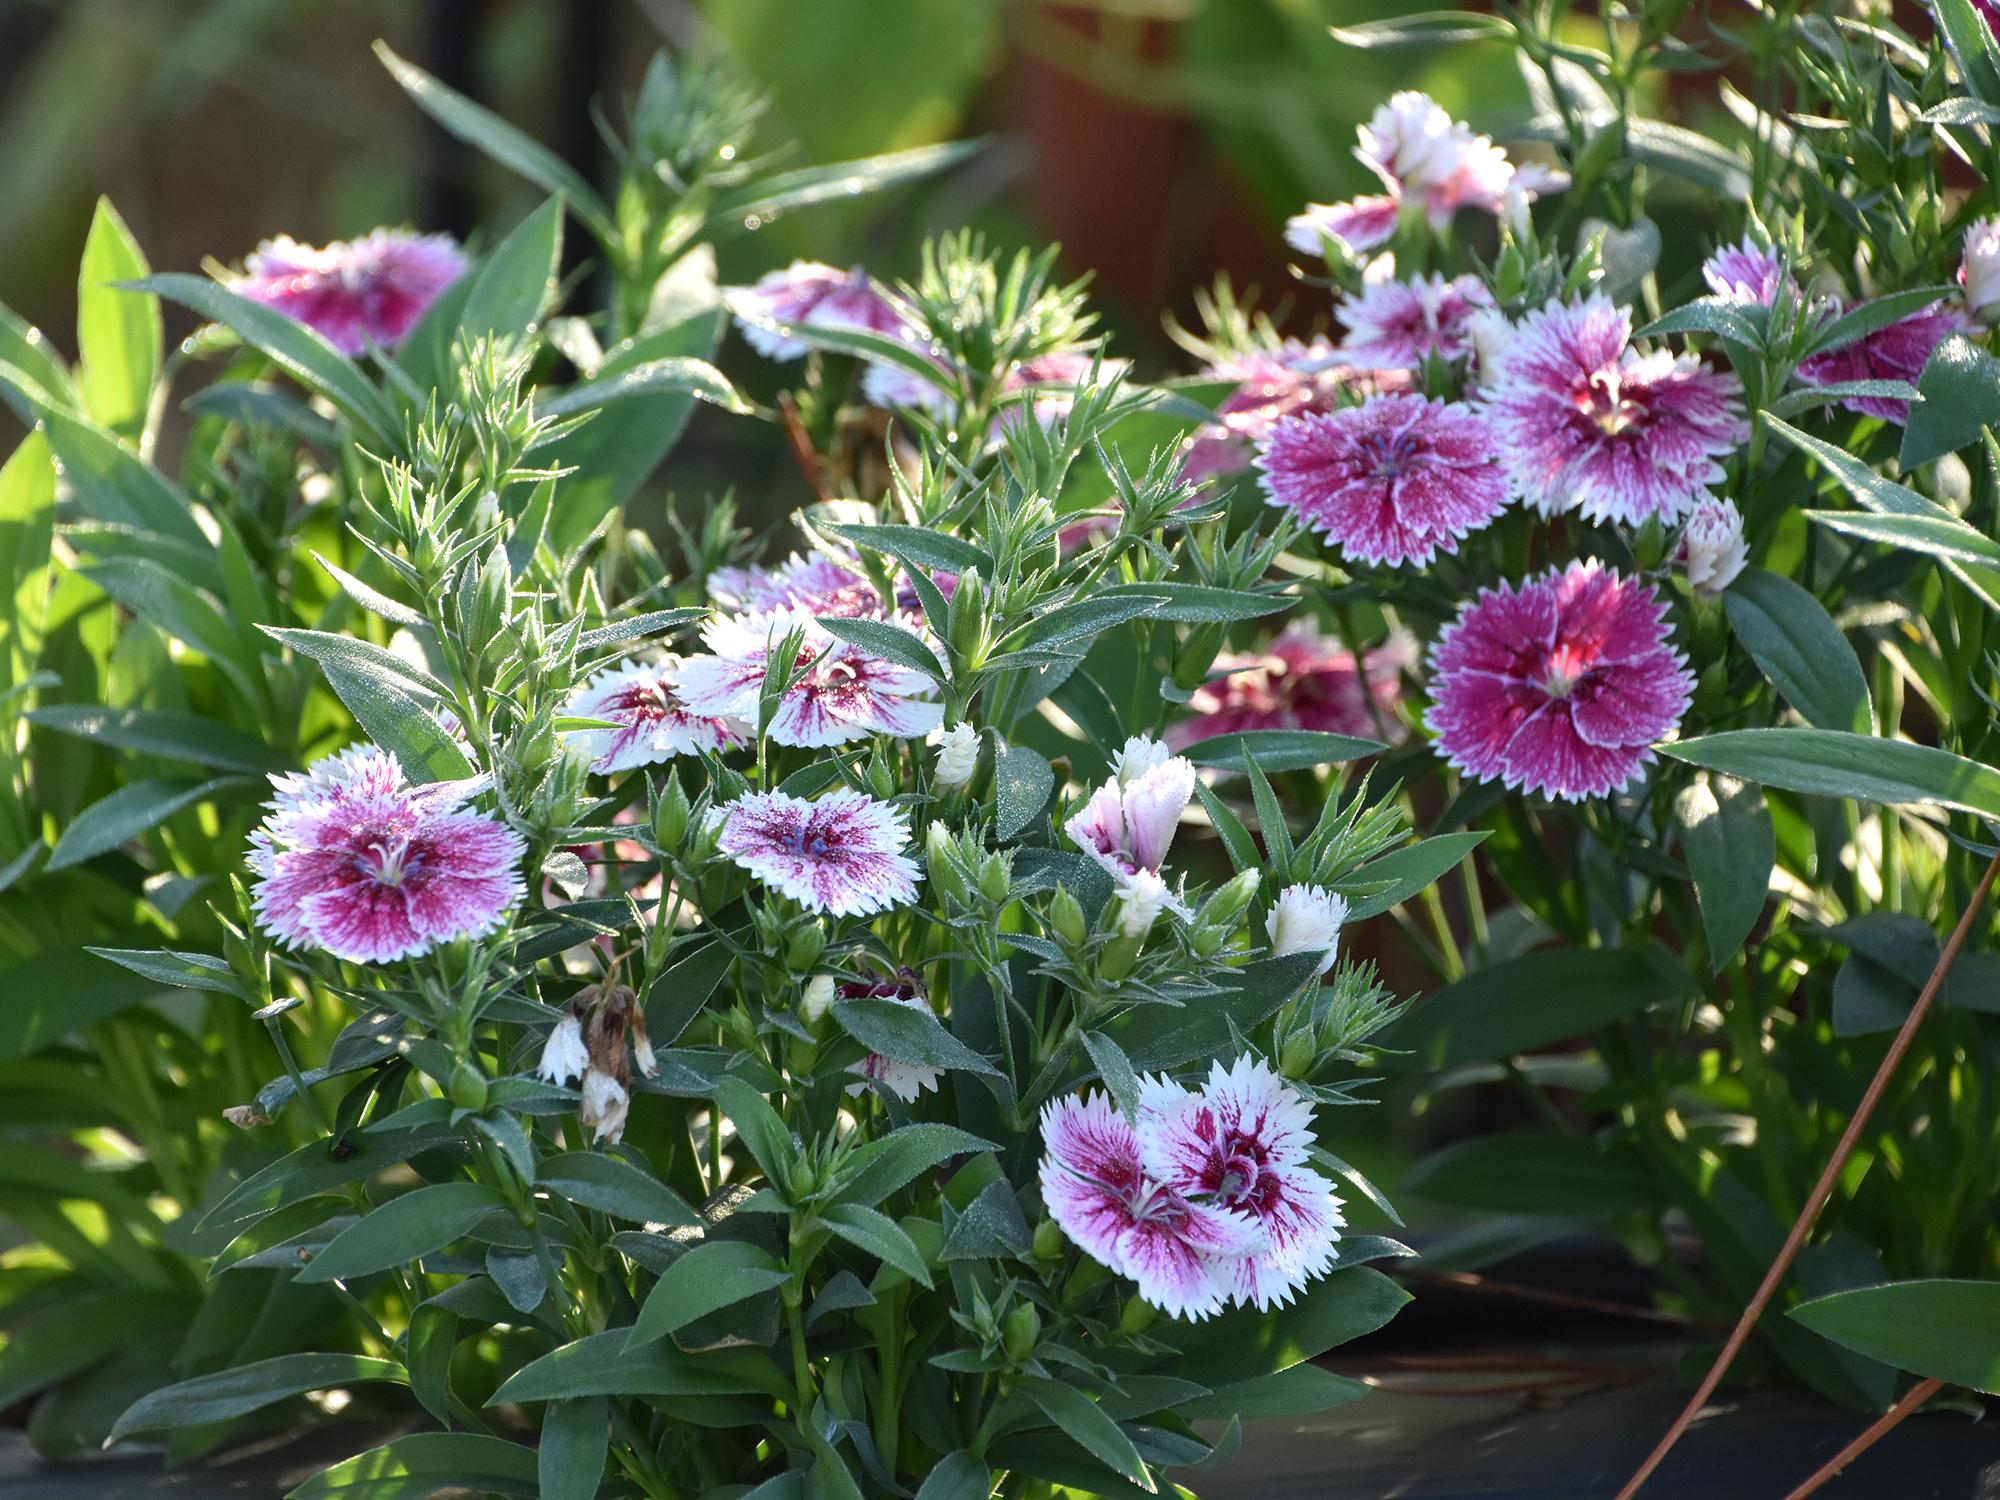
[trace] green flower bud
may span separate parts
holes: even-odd
[[[485,1108],[488,1096],[487,1080],[473,1065],[461,1059],[453,1068],[448,1094],[454,1107],[476,1111]]]
[[[983,664],[990,645],[989,608],[985,584],[978,570],[974,567],[959,574],[948,608],[948,633],[952,655],[968,669],[976,669]]]
[[[791,933],[785,949],[787,968],[797,974],[809,971],[819,958],[825,947],[826,935],[823,927],[817,920],[796,927]]]
[[[1143,946],[1144,934],[1136,937],[1120,935],[1107,944],[1099,956],[1098,976],[1109,983],[1117,983],[1129,975]]]
[[[808,1199],[817,1188],[816,1174],[806,1159],[802,1158],[794,1162],[788,1174],[786,1186],[792,1199],[796,1201]]]
[[[1172,672],[1173,681],[1177,687],[1190,691],[1201,686],[1206,679],[1224,640],[1222,625],[1200,625],[1192,630],[1175,655]]]
[[[1024,1361],[1031,1355],[1038,1341],[1041,1325],[1039,1313],[1033,1303],[1021,1302],[1005,1318],[1003,1337],[1003,1347],[1008,1357],[1017,1363]]]
[[[1037,1261],[1052,1261],[1058,1259],[1063,1253],[1066,1241],[1060,1229],[1052,1220],[1044,1219],[1037,1225],[1033,1238],[1033,1255]]]
[[[1128,1337],[1136,1337],[1146,1332],[1156,1319],[1157,1310],[1147,1303],[1135,1297],[1127,1300],[1120,1311],[1120,1328]]]
[[[1227,928],[1245,911],[1257,893],[1263,874],[1262,869],[1252,868],[1238,874],[1209,897],[1200,914],[1203,926],[1212,925]]]
[[[926,842],[926,864],[932,886],[951,906],[962,906],[970,901],[971,887],[957,864],[951,835],[941,822],[934,822],[929,827]]]
[[[1316,1048],[1312,1037],[1304,1030],[1291,1035],[1284,1043],[1280,1057],[1280,1071],[1285,1078],[1295,1080],[1306,1078],[1316,1058]]]
[[[690,805],[677,773],[670,770],[665,777],[654,808],[653,829],[657,848],[670,855],[677,854],[689,825]]]
[[[1067,887],[1059,886],[1049,903],[1048,912],[1049,924],[1059,939],[1070,948],[1080,947],[1088,937],[1088,926],[1080,904]]]
[[[879,746],[868,765],[868,778],[872,792],[878,799],[888,800],[897,794],[896,778]]]
[[[978,880],[980,892],[989,901],[997,905],[1007,902],[1011,886],[1011,874],[1008,860],[999,853],[988,853],[981,865]]]

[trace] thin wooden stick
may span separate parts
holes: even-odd
[[[1845,1467],[1936,1394],[1944,1382],[1934,1378],[1927,1378],[1914,1387],[1893,1406],[1801,1485],[1787,1494],[1784,1500],[1804,1500],[1838,1475]]]
[[[1877,1070],[1819,1180],[1794,1223],[1776,1259],[1691,1399],[1641,1466],[1619,1492],[1615,1500],[1632,1500],[1706,1405],[1781,1284],[1842,1173],[1872,1115],[1966,939],[1975,918],[2000,874],[2000,854],[1996,854],[1986,869],[1916,1001]]]

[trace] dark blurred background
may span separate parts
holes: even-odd
[[[76,265],[94,196],[109,193],[159,268],[194,269],[207,257],[231,264],[270,234],[321,242],[389,222],[488,235],[527,209],[532,192],[444,136],[404,99],[368,49],[376,37],[532,132],[599,179],[607,167],[592,100],[617,119],[656,49],[686,50],[740,73],[772,100],[762,144],[817,163],[966,135],[990,135],[992,148],[954,176],[872,203],[803,213],[725,247],[724,277],[737,279],[800,255],[907,274],[924,232],[971,223],[1002,244],[1062,242],[1071,272],[1092,271],[1120,350],[1155,368],[1169,359],[1159,314],[1191,314],[1191,292],[1221,271],[1277,300],[1291,285],[1278,230],[1305,199],[1337,199],[1365,185],[1350,152],[1355,124],[1396,86],[1424,86],[1475,123],[1495,127],[1521,111],[1521,87],[1498,48],[1440,54],[1358,53],[1333,42],[1328,26],[1425,8],[1427,0],[1114,0],[1082,5],[1032,0],[0,0],[0,301],[68,345]],[[1324,298],[1310,293],[1293,304],[1300,320],[1324,313]]]

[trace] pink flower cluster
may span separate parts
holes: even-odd
[[[1038,1176],[1045,1208],[1065,1235],[1096,1261],[1135,1282],[1141,1299],[1176,1317],[1201,1320],[1229,1305],[1282,1306],[1333,1264],[1342,1221],[1339,1201],[1330,1184],[1308,1165],[1312,1143],[1311,1104],[1263,1062],[1246,1056],[1229,1068],[1216,1062],[1204,1087],[1194,1092],[1162,1076],[1142,1080],[1136,1117],[1128,1119],[1098,1092],[1051,1102],[1042,1113],[1045,1154]]]
[[[420,235],[407,230],[378,229],[363,238],[313,248],[284,236],[263,242],[246,260],[244,274],[232,282],[232,289],[311,328],[344,354],[359,355],[371,345],[386,349],[400,343],[430,306],[462,275],[468,262],[456,242],[444,234]]]

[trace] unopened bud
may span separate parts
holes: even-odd
[[[789,937],[785,951],[787,967],[794,973],[805,972],[816,962],[825,948],[826,934],[819,922],[813,921],[794,928]]]
[[[1039,1313],[1033,1303],[1021,1302],[1007,1315],[1004,1326],[1003,1347],[1008,1357],[1017,1363],[1025,1361],[1033,1351],[1038,1341],[1041,1325]]]
[[[1004,904],[1008,899],[1011,887],[1011,874],[1008,860],[998,852],[988,854],[981,864],[978,879],[979,891],[988,901],[997,905]]]
[[[877,799],[888,800],[897,794],[896,778],[879,746],[870,760],[867,773],[871,790]]]
[[[1174,684],[1184,690],[1192,690],[1201,686],[1206,679],[1224,640],[1222,625],[1200,625],[1191,632],[1175,654],[1172,673]]]
[[[455,1065],[451,1076],[449,1092],[452,1104],[457,1107],[476,1111],[485,1108],[488,1092],[487,1081],[479,1071],[466,1061],[461,1060]]]
[[[829,1011],[835,998],[835,983],[830,975],[818,974],[811,977],[802,988],[800,1007],[801,1014],[808,1024],[817,1025]]]
[[[1040,1261],[1053,1261],[1063,1254],[1065,1239],[1060,1229],[1052,1220],[1044,1219],[1038,1224],[1033,1237],[1033,1256]]]
[[[1315,1060],[1316,1050],[1312,1037],[1306,1032],[1300,1031],[1292,1034],[1284,1043],[1280,1057],[1280,1071],[1285,1078],[1295,1080],[1307,1077]]]
[[[1072,948],[1080,946],[1085,942],[1089,930],[1080,904],[1067,887],[1059,886],[1049,903],[1048,916],[1050,927],[1064,944]]]
[[[940,739],[933,777],[935,785],[946,789],[961,786],[970,780],[977,766],[980,735],[970,724],[960,723],[944,731]]]
[[[968,668],[975,669],[983,664],[990,644],[986,587],[978,570],[974,567],[959,574],[949,603],[948,622],[950,645],[954,656]]]
[[[653,830],[657,848],[669,855],[677,855],[689,825],[690,805],[677,773],[669,770],[661,783],[653,814]]]
[[[1120,1328],[1128,1337],[1136,1337],[1144,1333],[1155,1321],[1157,1310],[1147,1303],[1135,1297],[1126,1301],[1120,1311]]]
[[[1263,871],[1253,868],[1240,873],[1210,896],[1202,909],[1201,918],[1204,925],[1228,926],[1245,911],[1259,889]]]
[[[952,905],[964,906],[970,898],[971,888],[956,863],[951,835],[941,822],[933,822],[929,827],[926,842],[927,869],[932,886]]]

